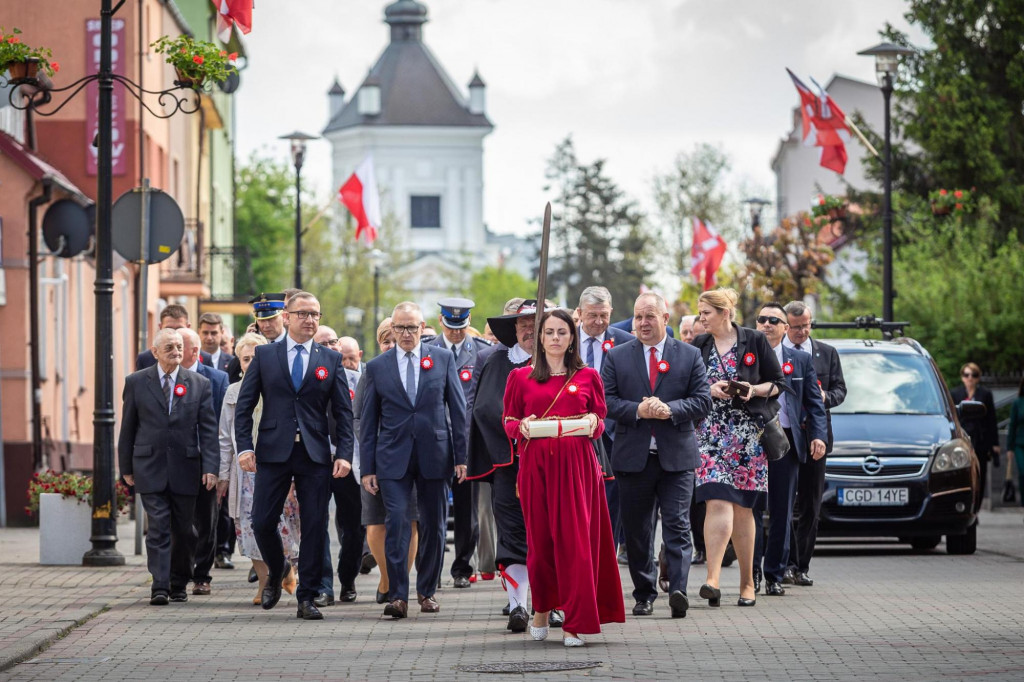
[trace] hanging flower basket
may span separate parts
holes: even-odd
[[[35,78],[38,74],[39,68],[39,59],[31,58],[21,62],[14,62],[7,64],[6,68],[12,80]]]
[[[815,217],[827,217],[831,220],[839,220],[845,218],[847,214],[847,203],[845,199],[838,196],[818,194],[812,201],[812,215]]]
[[[940,188],[929,193],[929,197],[933,214],[939,216],[954,214],[958,215],[972,211],[974,206],[972,190],[958,189],[949,190]]]
[[[51,62],[52,53],[50,49],[43,47],[32,47],[21,41],[21,29],[13,28],[9,34],[4,27],[0,27],[0,75],[5,71],[9,72],[10,80],[35,79],[41,69],[51,78],[61,67],[57,62]]]
[[[198,90],[208,81],[223,82],[233,73],[238,73],[234,63],[237,58],[237,53],[229,53],[212,42],[194,40],[189,36],[183,35],[173,39],[165,35],[151,45],[156,53],[165,54],[165,61],[175,69],[177,85]]]
[[[190,88],[197,89],[201,88],[205,80],[205,76],[201,75],[197,77],[192,77],[187,73],[176,67],[175,69],[176,75],[176,83]]]

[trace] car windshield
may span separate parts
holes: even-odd
[[[842,354],[842,369],[848,392],[845,401],[839,406],[831,410],[833,414],[873,413],[878,414],[940,414],[944,412],[938,383],[927,359],[919,355],[892,354],[877,352],[848,352]]]

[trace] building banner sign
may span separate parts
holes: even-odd
[[[125,91],[122,84],[115,82],[112,95],[112,175],[121,176],[127,174],[128,164],[126,143],[127,135]],[[98,81],[91,81],[87,87],[86,137],[84,142],[87,150],[87,174],[94,176],[98,174],[98,149],[94,144],[99,130]],[[87,19],[86,24],[86,73],[98,73],[100,69],[101,55],[101,19]],[[113,74],[124,75],[127,56],[126,51],[126,39],[125,20],[114,18],[112,24],[111,61]]]

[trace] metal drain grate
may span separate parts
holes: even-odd
[[[591,660],[587,661],[536,661],[480,664],[474,665],[464,665],[454,666],[455,670],[463,672],[486,673],[517,673],[550,672],[578,670],[593,668],[600,666],[603,662],[599,660]]]

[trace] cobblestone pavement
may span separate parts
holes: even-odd
[[[531,679],[571,680],[585,676],[598,679],[853,680],[1024,679],[1024,526],[1020,509],[982,514],[977,555],[965,557],[947,556],[942,545],[930,552],[916,552],[901,544],[821,545],[812,565],[815,587],[790,587],[784,597],[759,596],[756,608],[736,608],[738,570],[734,567],[723,570],[723,607],[713,610],[695,596],[704,574],[699,566],[690,571],[691,610],[685,619],[670,619],[666,598],[656,601],[654,617],[627,617],[626,625],[610,625],[581,649],[565,650],[557,633],[542,644],[507,632],[500,611],[505,599],[498,582],[480,582],[465,590],[452,589],[449,578],[439,595],[440,614],[411,613],[405,622],[380,618],[382,608],[372,601],[378,572],[358,578],[358,602],[328,607],[323,622],[297,621],[293,597],[268,613],[249,604],[256,590],[245,582],[248,564],[240,560],[235,571],[216,571],[212,595],[160,608],[148,606],[148,578],[140,558],[132,556],[124,569],[46,568],[32,565],[31,531],[0,531],[0,660],[2,680],[261,680],[284,679],[491,680],[522,679],[525,675],[460,672],[455,666],[528,663],[593,663],[596,667],[564,672],[527,673]],[[628,613],[632,603],[628,573],[622,571]],[[12,667],[14,661],[48,644],[45,651]]]

